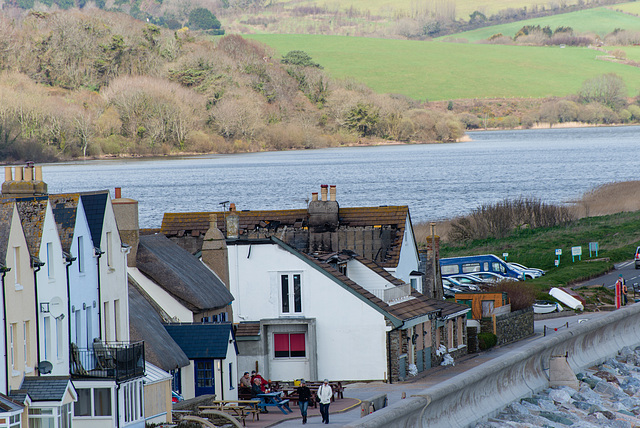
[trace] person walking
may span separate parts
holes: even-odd
[[[307,423],[307,411],[310,399],[311,399],[311,393],[310,389],[306,385],[305,379],[300,379],[300,387],[297,388],[298,402],[301,413],[303,419],[302,423],[305,424]]]
[[[324,379],[323,384],[318,388],[317,395],[320,402],[320,412],[322,416],[322,423],[329,424],[329,407],[331,398],[333,394],[332,388],[329,384],[328,379]]]
[[[621,279],[622,285],[621,289],[622,291],[622,305],[627,305],[628,299],[627,297],[628,293],[628,288],[627,288],[625,279],[624,279],[621,274],[619,277]]]

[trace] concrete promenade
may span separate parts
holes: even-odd
[[[590,323],[610,313],[600,312],[535,321],[535,332],[534,336],[516,343],[494,348],[487,351],[465,357],[456,362],[454,366],[442,366],[432,368],[407,381],[393,384],[388,384],[381,382],[348,384],[345,390],[345,400],[340,400],[330,406],[330,425],[341,426],[359,422],[361,418],[359,402],[383,393],[387,394],[389,406],[402,402],[403,392],[408,399],[413,395],[424,393],[426,389],[439,385],[468,371],[505,355],[518,353],[523,347],[535,346],[536,341],[543,339],[546,329],[546,337],[550,337],[571,329],[579,324]],[[283,415],[276,415],[274,419],[269,418],[270,424],[263,426],[296,427],[302,426],[297,407],[292,407],[294,413],[287,417]],[[321,418],[309,413],[308,425],[321,425]],[[349,403],[341,403],[347,401],[347,397],[355,401]],[[259,426],[247,422],[247,426]],[[355,407],[348,409],[354,403]]]

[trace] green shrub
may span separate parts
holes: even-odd
[[[479,348],[482,350],[486,350],[496,345],[497,341],[497,336],[494,334],[490,332],[482,332],[478,334],[478,340]]]

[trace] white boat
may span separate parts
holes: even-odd
[[[553,312],[558,311],[562,311],[563,309],[561,305],[555,302],[547,301],[537,301],[532,305],[533,307],[534,313],[540,314],[544,314]]]
[[[549,294],[556,299],[566,305],[572,309],[582,311],[584,310],[584,307],[580,301],[574,297],[558,288],[551,288]]]

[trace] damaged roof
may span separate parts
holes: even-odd
[[[197,313],[213,309],[223,308],[233,301],[233,297],[221,280],[197,258],[161,234],[154,235],[141,235],[136,260],[137,268],[190,310]]]
[[[136,285],[129,281],[129,328],[131,341],[145,341],[145,360],[162,369],[168,371],[189,365],[189,359],[179,346],[171,337],[165,329],[159,315],[154,309],[142,292],[138,289]]]
[[[333,251],[352,250],[366,257],[376,261],[385,267],[393,267],[397,266],[403,241],[406,223],[409,216],[409,206],[383,206],[381,207],[351,207],[338,209],[338,234],[335,240],[337,246]],[[309,251],[309,212],[305,209],[292,209],[294,210],[234,211],[239,217],[239,238],[248,238],[250,234],[254,237],[262,238],[272,236],[277,236],[301,251]],[[209,214],[217,214],[217,228],[226,236],[226,223],[225,218],[230,212],[196,212],[194,213],[165,213],[162,221],[161,232],[169,237],[195,236],[203,236],[209,228]],[[301,239],[301,233],[308,235]]]

